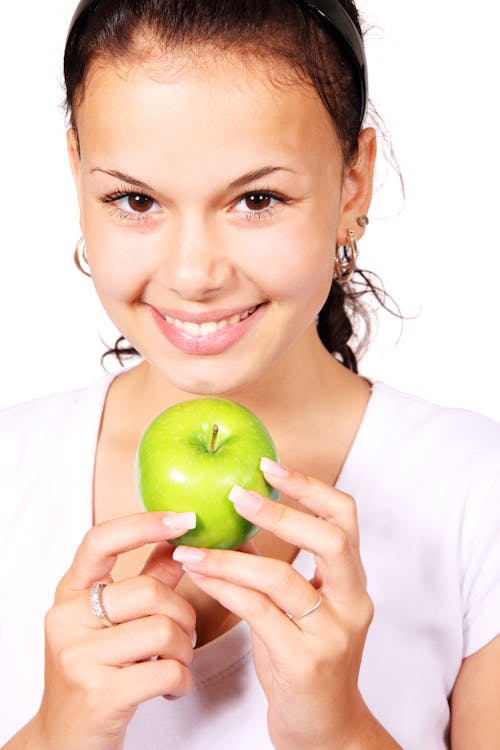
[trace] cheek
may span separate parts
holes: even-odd
[[[147,279],[150,275],[153,240],[151,232],[139,229],[132,231],[130,226],[120,225],[112,215],[112,207],[98,204],[87,189],[83,205],[82,218],[88,256],[94,284],[99,295],[103,299],[128,300],[141,294]]]
[[[292,226],[276,227],[275,231],[263,232],[260,239],[254,242],[252,248],[248,248],[248,253],[254,260],[253,269],[254,273],[259,272],[259,286],[272,300],[287,302],[301,302],[309,308],[319,305],[320,309],[330,290],[334,266],[335,232],[334,222],[329,225],[313,222],[306,216],[303,220],[294,222]],[[249,265],[249,274],[252,272]]]
[[[150,276],[146,263],[139,264],[130,259],[130,257],[121,252],[113,252],[108,245],[103,253],[95,249],[93,254],[89,253],[90,262],[94,284],[99,295],[103,300],[107,299],[125,302],[135,300],[141,296]]]
[[[88,230],[86,234],[87,250],[94,284],[98,293],[101,298],[115,299],[119,301],[128,301],[140,297],[154,270],[154,242],[150,233],[132,232],[127,228],[111,227],[104,223]]]

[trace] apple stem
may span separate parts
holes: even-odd
[[[210,453],[213,453],[212,454],[216,452],[215,447],[218,432],[219,428],[217,424],[214,424],[212,430],[212,438],[210,448]]]

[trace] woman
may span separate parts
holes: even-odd
[[[78,6],[66,46],[65,75],[70,120],[67,143],[81,211],[80,265],[86,263],[105,310],[142,359],[141,364],[88,389],[17,407],[2,414],[2,497],[15,497],[2,522],[5,584],[13,614],[4,627],[1,663],[16,677],[5,687],[5,748],[97,749],[231,746],[287,749],[492,747],[498,735],[498,697],[492,689],[498,661],[498,511],[500,429],[478,415],[438,408],[360,377],[349,341],[352,331],[346,290],[356,269],[358,245],[367,226],[376,149],[374,130],[362,127],[367,97],[366,70],[357,11],[351,2],[227,2],[96,0]],[[251,548],[238,551],[175,549],[165,543],[195,525],[193,514],[138,514],[133,462],[139,440],[149,422],[167,406],[200,395],[221,395],[246,405],[265,422],[277,445],[283,464],[262,463],[265,478],[283,494],[279,506],[235,487],[230,495],[238,512],[261,527]],[[47,608],[44,677],[41,621]]]

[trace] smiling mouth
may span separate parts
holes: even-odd
[[[208,336],[229,327],[234,327],[252,315],[261,305],[257,305],[241,313],[232,315],[228,318],[217,321],[211,321],[200,323],[183,321],[165,314],[164,319],[171,325],[175,326],[175,328],[192,337],[199,338]]]

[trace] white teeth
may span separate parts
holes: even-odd
[[[190,335],[195,336],[199,336],[201,331],[201,327],[199,324],[190,322],[184,322],[183,325],[183,330]]]
[[[218,324],[215,322],[208,322],[206,323],[202,323],[199,327],[200,329],[200,333],[203,337],[205,335],[209,335],[216,332],[218,328]]]
[[[258,308],[255,306],[241,314],[235,314],[228,319],[224,319],[220,321],[211,321],[199,324],[191,322],[187,322],[165,315],[165,321],[191,336],[196,337],[208,336],[230,325],[236,325],[250,316]]]

